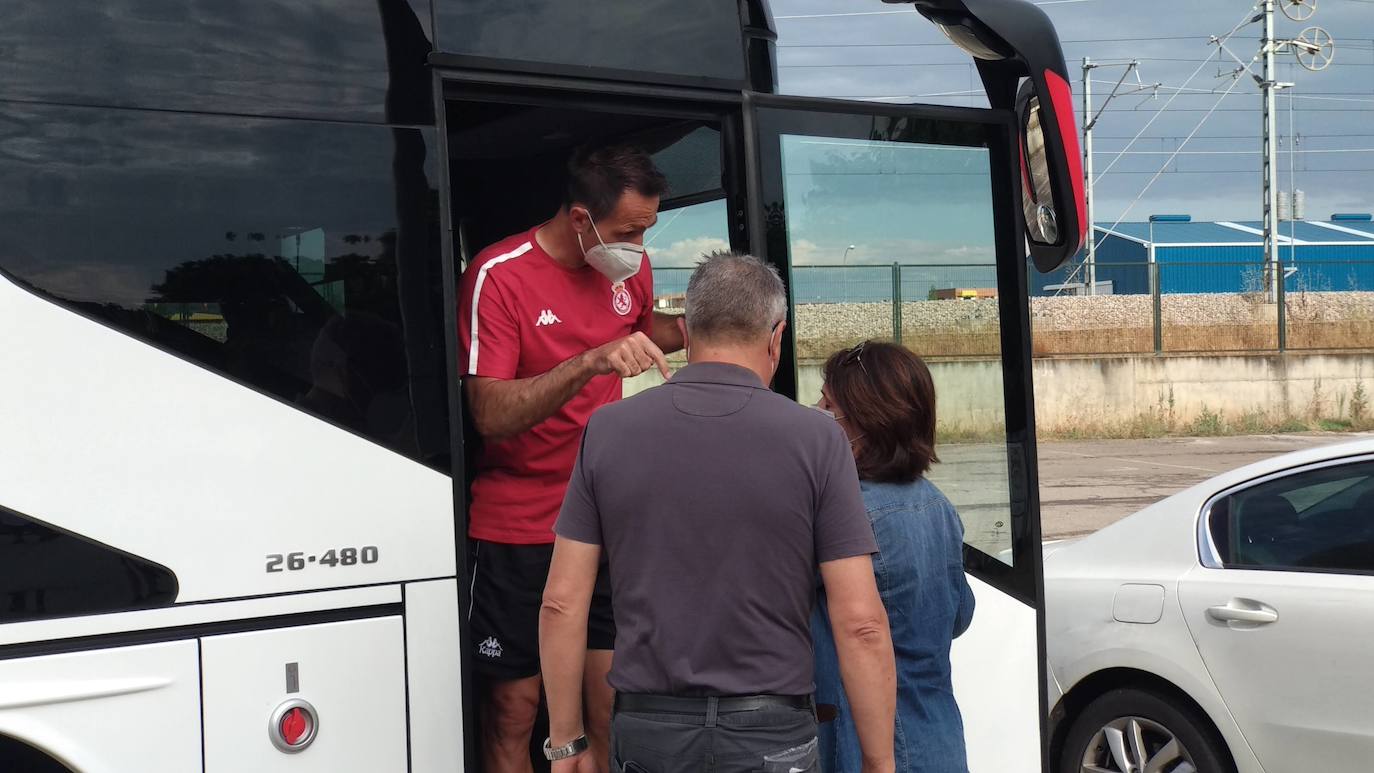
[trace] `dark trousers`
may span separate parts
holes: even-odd
[[[643,706],[623,706],[619,700],[611,724],[611,773],[820,773],[815,708],[777,705],[732,710],[729,699],[702,698],[698,699],[673,699],[678,705],[657,706],[645,711]]]

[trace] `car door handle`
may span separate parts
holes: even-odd
[[[1249,623],[1258,625],[1272,623],[1278,620],[1279,616],[1277,611],[1265,604],[1245,599],[1234,599],[1226,605],[1209,607],[1206,613],[1213,619],[1224,622],[1236,622]]]

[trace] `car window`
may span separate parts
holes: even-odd
[[[1209,524],[1212,538],[1225,568],[1256,568],[1374,573],[1374,462],[1368,461],[1301,471],[1255,485],[1222,498],[1212,507]]]

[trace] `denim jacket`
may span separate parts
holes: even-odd
[[[962,568],[963,526],[954,507],[934,485],[923,478],[904,484],[862,482],[862,492],[880,552],[872,557],[877,585],[887,611],[896,656],[897,700],[895,735],[897,772],[967,773],[963,725],[951,684],[950,650],[952,639],[966,631],[974,613],[974,598]],[[839,706],[839,718],[820,727],[822,768],[829,773],[858,773],[862,762],[853,718],[844,693],[825,598],[822,594],[812,620],[816,662],[817,702]]]

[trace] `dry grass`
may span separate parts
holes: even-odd
[[[1162,331],[1162,347],[1165,352],[1180,352],[1272,351],[1278,348],[1278,337],[1276,325],[1252,324],[1166,325]]]
[[[1062,355],[1150,353],[1153,349],[1153,333],[1149,327],[1130,327],[1126,328],[1107,328],[1076,330],[1055,330],[1033,331],[1032,338],[1033,357]]]
[[[1148,296],[1100,296],[1091,298],[1059,297],[1032,299],[1033,349],[1034,356],[1144,354],[1155,352],[1151,308]],[[1162,299],[1161,351],[1187,353],[1273,351],[1278,349],[1277,307],[1255,294],[1220,294],[1216,295],[1168,295]],[[907,302],[903,306],[902,342],[924,356],[945,358],[997,356],[999,347],[995,300]],[[1374,293],[1293,293],[1287,301],[1287,341],[1289,349],[1374,349]],[[869,338],[892,340],[891,306],[884,303],[857,304],[804,304],[798,308],[799,353],[804,360],[819,360],[835,350]]]
[[[1073,330],[1045,330],[1032,333],[1033,357],[1110,354],[1147,354],[1153,352],[1153,331],[1148,326]],[[1165,325],[1162,330],[1162,351],[1177,353],[1276,351],[1278,346],[1277,330],[1272,325],[1256,324],[1229,325]],[[1000,340],[996,328],[986,327],[982,329],[904,329],[902,343],[924,357],[988,357],[1000,354]],[[1374,320],[1347,320],[1330,322],[1291,322],[1288,326],[1288,349],[1334,350],[1374,348]],[[890,330],[871,336],[835,336],[798,339],[798,356],[803,361],[822,360],[838,349],[853,346],[866,338],[891,341]]]
[[[1288,347],[1296,349],[1331,349],[1374,348],[1374,320],[1341,320],[1339,321],[1306,321],[1290,322],[1288,328]]]
[[[1037,437],[1041,439],[1064,440],[1091,439],[1135,439],[1165,437],[1196,437],[1271,434],[1317,431],[1337,432],[1348,431],[1366,431],[1374,429],[1374,421],[1286,416],[1262,411],[1253,411],[1233,416],[1205,410],[1190,422],[1173,421],[1158,413],[1152,412],[1117,421],[1089,421],[1077,420],[1053,426],[1037,426]]]
[[[1147,354],[1154,351],[1153,332],[1148,326],[1073,330],[1045,330],[1032,333],[1033,357],[1109,354]],[[1165,325],[1162,330],[1162,350],[1166,352],[1217,352],[1276,351],[1278,346],[1277,330],[1272,326],[1259,324],[1229,325]],[[996,357],[1000,352],[1000,340],[996,328],[986,327],[982,329],[904,329],[902,343],[924,357]],[[1290,322],[1287,345],[1291,349],[1335,349],[1374,348],[1374,321],[1341,321],[1337,322]],[[836,350],[854,345],[870,336],[802,338],[798,342],[798,355],[803,361],[823,359]],[[871,337],[877,340],[893,340],[889,331]]]

